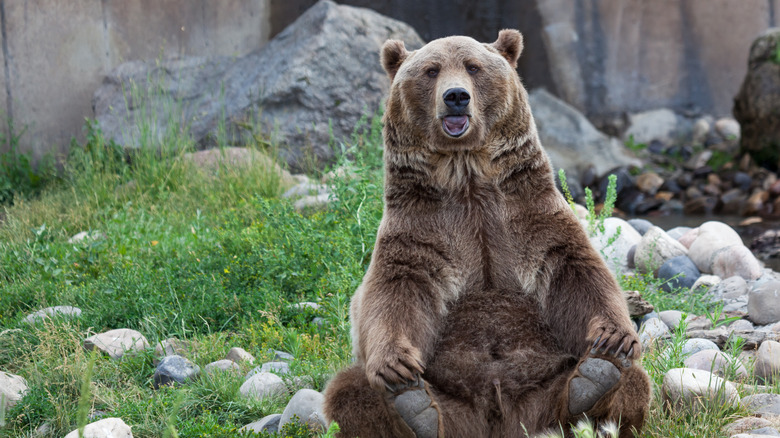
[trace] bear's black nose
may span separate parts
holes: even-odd
[[[467,90],[463,88],[451,88],[444,93],[443,98],[445,103],[447,107],[453,110],[460,111],[464,110],[468,105],[470,101],[470,96]]]

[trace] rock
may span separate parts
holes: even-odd
[[[755,328],[751,322],[742,318],[731,323],[728,327],[729,331],[753,331]]]
[[[244,363],[253,364],[255,361],[255,357],[242,348],[238,347],[233,347],[227,354],[226,358],[235,362],[239,364]]]
[[[325,208],[329,204],[332,199],[336,199],[330,194],[320,194],[322,195],[310,196],[306,196],[299,199],[293,203],[294,208],[298,211],[302,211],[310,209],[321,209]]]
[[[709,133],[711,128],[710,121],[706,118],[702,117],[697,119],[694,123],[692,127],[691,139],[692,143],[697,144],[703,144],[705,141]]]
[[[155,345],[155,360],[168,356],[174,355],[185,356],[188,354],[189,346],[189,342],[175,338],[169,338],[160,342]]]
[[[6,409],[15,405],[24,395],[27,392],[28,388],[26,380],[20,376],[0,371],[0,396],[4,402]]]
[[[709,293],[715,300],[720,301],[726,299],[732,299],[747,295],[748,291],[748,285],[744,278],[737,276],[732,276],[717,283],[714,287],[710,289]]]
[[[133,437],[130,426],[128,426],[121,418],[107,418],[85,425],[84,432],[80,437],[78,429],[74,430],[66,435],[65,438],[131,438]]]
[[[680,241],[681,237],[686,234],[692,230],[692,228],[683,226],[679,226],[668,230],[666,232],[669,236],[676,240]]]
[[[389,87],[389,80],[379,61],[380,46],[389,38],[403,40],[410,51],[422,47],[423,41],[410,26],[367,9],[340,5],[330,1],[319,1],[260,49],[245,56],[183,57],[160,60],[126,62],[114,69],[95,93],[93,105],[98,125],[106,137],[121,145],[136,146],[140,143],[138,124],[132,122],[146,114],[156,114],[150,130],[160,136],[169,130],[168,124],[186,125],[193,138],[202,146],[213,145],[223,122],[227,144],[241,144],[252,135],[242,127],[246,119],[256,116],[274,140],[288,146],[280,151],[282,158],[294,167],[302,165],[305,153],[312,153],[318,161],[332,158],[331,131],[336,142],[349,137],[360,117],[376,110]],[[141,97],[126,105],[125,90],[131,90],[134,84],[139,84]],[[171,101],[180,102],[182,115],[172,114],[166,107]]]
[[[737,420],[724,427],[724,432],[730,435],[738,434],[746,432],[771,425],[772,423],[768,420],[756,417],[745,417]],[[742,399],[743,403],[749,396]]]
[[[84,348],[88,350],[92,350],[96,348],[104,353],[108,354],[113,359],[119,359],[125,354],[140,351],[149,348],[149,344],[146,338],[140,332],[130,329],[116,329],[91,336],[84,341]]]
[[[268,352],[274,355],[274,361],[292,361],[296,358],[291,354],[283,351],[271,349],[269,349]]]
[[[718,249],[714,255],[711,268],[713,274],[725,278],[736,276],[742,277],[746,280],[757,280],[763,273],[762,266],[748,248],[741,244]]]
[[[714,213],[718,205],[718,198],[714,196],[701,196],[686,200],[683,207],[683,212],[688,215],[710,215]]]
[[[664,183],[664,179],[655,172],[649,172],[639,175],[636,179],[636,184],[638,189],[643,192],[649,194],[654,195]]]
[[[299,420],[308,425],[311,429],[323,431],[327,428],[327,423],[323,411],[323,395],[316,391],[309,389],[301,389],[292,397],[282,414],[279,424],[280,430],[289,422],[293,420],[293,416],[297,416]]]
[[[70,244],[75,244],[93,240],[99,239],[104,237],[103,233],[96,231],[82,231],[69,238],[67,242]]]
[[[261,372],[251,376],[240,387],[239,392],[245,397],[263,399],[267,397],[276,397],[281,396],[287,393],[287,389],[282,379],[278,376],[274,374],[266,372]]]
[[[780,436],[780,432],[776,429],[772,427],[765,427],[749,431],[749,438],[761,438],[769,436],[773,436],[776,437]],[[776,413],[780,414],[780,410]]]
[[[780,343],[772,340],[765,340],[759,347],[754,368],[755,375],[768,381],[774,380],[774,376],[780,372]]]
[[[282,414],[272,414],[262,418],[261,420],[248,424],[244,426],[239,430],[240,432],[251,431],[258,433],[265,431],[270,433],[274,433],[278,432],[279,428],[279,424]]]
[[[544,89],[538,88],[529,92],[529,101],[536,123],[540,139],[552,162],[554,169],[564,168],[569,175],[579,179],[581,170],[590,165],[594,166],[598,175],[604,175],[608,170],[621,166],[641,166],[641,161],[632,156],[621,142],[600,132],[576,109],[563,101],[558,99]]]
[[[223,359],[216,361],[212,362],[204,366],[204,370],[206,374],[210,374],[217,371],[232,372],[239,375],[241,367],[235,362],[231,360],[227,359]]]
[[[34,324],[51,317],[80,317],[82,312],[79,308],[71,306],[55,306],[45,308],[32,313],[23,318],[22,322],[29,324]]]
[[[750,249],[760,257],[766,259],[776,257],[780,257],[780,230],[767,230],[755,238],[750,245]]]
[[[692,293],[703,293],[710,290],[721,282],[720,277],[712,275],[701,275],[694,284],[691,288]]]
[[[635,143],[649,143],[653,140],[657,140],[668,144],[675,140],[679,129],[679,123],[677,115],[671,109],[657,109],[629,115],[629,126],[623,137],[627,142],[631,137]]]
[[[651,304],[642,298],[638,291],[632,290],[623,290],[623,295],[626,301],[630,316],[633,318],[642,316],[653,312],[654,308]]]
[[[713,341],[705,339],[697,338],[693,338],[691,339],[687,339],[684,343],[681,350],[681,354],[684,356],[689,356],[705,350],[714,350],[719,351],[718,347]]]
[[[669,328],[658,318],[651,318],[644,322],[644,323],[640,329],[639,337],[641,343],[644,348],[647,348],[657,340],[662,339],[669,334]]]
[[[636,266],[639,271],[645,273],[654,271],[663,265],[666,261],[678,256],[687,255],[687,249],[677,241],[668,236],[661,228],[654,226],[648,230],[637,245],[634,260]]]
[[[745,211],[748,200],[747,196],[743,191],[738,188],[734,188],[722,194],[720,200],[722,204],[721,213],[725,215],[742,215],[743,211]]]
[[[780,404],[780,394],[766,393],[755,394],[746,396],[741,400],[741,404],[749,411],[754,412],[764,407],[773,405]]]
[[[284,169],[265,153],[253,148],[231,147],[222,147],[211,149],[188,153],[183,156],[184,160],[190,162],[199,168],[211,174],[222,172],[226,169],[249,168],[247,167],[262,168],[270,175],[278,175],[282,188],[291,187],[296,184],[296,179],[285,169]]]
[[[684,360],[684,367],[689,368],[707,371],[724,378],[732,378],[731,373],[734,372],[738,378],[746,378],[750,375],[743,364],[737,360],[731,358],[717,349],[705,349],[692,354]]]
[[[709,221],[702,224],[699,228],[698,234],[690,246],[688,255],[693,261],[702,273],[713,273],[712,266],[714,261],[715,253],[722,248],[734,245],[742,245],[742,241],[740,237],[731,227],[724,223],[716,221]]]
[[[650,221],[643,219],[634,218],[627,221],[640,235],[644,235],[647,230],[654,225]]]
[[[631,247],[639,243],[642,237],[629,223],[621,219],[612,217],[604,219],[604,233],[597,231],[590,239],[591,243],[606,262],[608,266],[613,273],[620,274],[628,272],[629,268],[628,254]],[[619,235],[617,230],[620,229]],[[613,237],[617,235],[617,239]]]
[[[696,175],[697,171],[707,173],[711,170],[706,167],[708,161],[712,158],[713,152],[705,149],[699,152],[692,156],[684,163],[684,167],[690,170],[694,170],[694,175]]]
[[[680,410],[689,410],[695,413],[702,405],[709,406],[718,406],[726,404],[732,405],[740,402],[740,398],[734,385],[727,381],[706,371],[686,368],[676,368],[668,371],[663,378],[662,392],[664,400],[673,408]]]
[[[656,274],[659,279],[666,280],[661,285],[662,289],[667,292],[682,289],[690,289],[698,279],[701,274],[691,259],[687,255],[682,255],[670,259],[663,263]]]
[[[668,310],[659,312],[658,316],[661,320],[667,326],[669,330],[675,330],[680,323],[682,319],[682,312],[675,310]],[[686,315],[686,321],[689,321],[695,317],[692,315]]]
[[[700,231],[698,227],[696,228],[690,229],[684,233],[679,237],[677,239],[683,246],[690,250],[690,248],[693,243],[698,237]]]
[[[199,367],[187,359],[177,355],[171,355],[163,358],[157,366],[153,378],[155,389],[168,384],[179,383],[181,384],[188,380],[196,377],[200,372]]]
[[[776,168],[780,159],[780,151],[777,146],[780,142],[780,65],[774,61],[780,38],[780,28],[771,28],[764,32],[752,43],[748,60],[748,70],[743,83],[734,100],[733,113],[741,128],[740,146],[742,153],[747,153],[761,166]]]
[[[780,321],[780,281],[773,280],[758,285],[748,292],[748,316],[751,321],[758,325],[762,325],[771,324]]]
[[[287,362],[276,361],[278,362],[269,362],[262,364],[260,368],[260,372],[271,372],[282,375],[286,374],[290,372],[290,364]]]
[[[309,196],[325,195],[330,194],[330,188],[324,184],[313,184],[309,182],[305,182],[294,186],[287,190],[281,197],[285,199],[295,198]]]
[[[735,120],[731,118],[721,118],[715,122],[714,126],[715,130],[719,135],[725,139],[730,140],[735,139],[739,139],[740,135],[740,124]]]
[[[290,306],[292,308],[301,311],[309,309],[313,311],[315,311],[319,310],[320,306],[318,303],[310,302],[300,302],[302,303],[297,303]]]

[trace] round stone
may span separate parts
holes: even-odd
[[[85,425],[82,437],[89,438],[131,438],[133,437],[130,426],[128,426],[121,418],[107,418]],[[80,434],[78,429],[76,429],[66,435],[65,438],[79,438]]]
[[[714,350],[719,351],[718,346],[712,341],[706,339],[698,338],[692,338],[685,341],[682,347],[681,352],[683,356],[689,356],[704,350]]]
[[[762,342],[759,348],[755,362],[754,369],[756,376],[770,382],[774,380],[774,378],[780,371],[780,343],[774,341],[769,340]]]
[[[650,318],[642,325],[639,336],[641,344],[646,348],[650,346],[655,341],[664,338],[669,332],[667,325],[662,322],[659,318]]]
[[[312,429],[323,431],[327,428],[327,423],[323,411],[323,395],[316,391],[309,389],[301,389],[292,397],[282,414],[279,423],[279,428],[282,428],[296,416],[299,420],[307,425]]]
[[[719,249],[735,245],[744,246],[740,236],[731,227],[724,223],[716,221],[707,221],[699,227],[698,234],[690,246],[688,255],[693,261],[702,273],[714,273],[712,267],[714,260],[715,254]],[[731,275],[725,276],[720,277],[725,278]]]
[[[226,372],[231,372],[237,374],[240,372],[240,366],[232,360],[226,359],[222,359],[205,365],[204,370],[207,374],[210,374],[217,371]]]
[[[634,218],[636,219],[631,219],[627,221],[640,235],[643,235],[647,230],[653,226],[651,222],[645,219],[640,219]]]
[[[721,377],[728,378],[732,378],[732,371],[738,378],[747,378],[749,374],[744,365],[738,360],[730,357],[717,349],[706,349],[693,354],[685,359],[684,364],[686,368],[696,369],[710,372]]]
[[[628,222],[618,218],[607,218],[604,222],[604,233],[598,232],[590,238],[591,243],[594,247],[602,256],[613,273],[620,274],[627,272],[630,269],[628,259],[628,254],[632,247],[639,243],[642,237]]]
[[[84,341],[84,348],[88,350],[97,349],[107,354],[113,359],[118,359],[129,352],[134,352],[141,351],[149,347],[148,341],[140,332],[130,329],[116,329],[91,336]]]
[[[80,317],[82,312],[79,308],[71,306],[55,306],[53,307],[48,307],[37,311],[26,316],[22,321],[28,324],[34,324],[49,318],[58,317]]]
[[[774,280],[759,285],[753,288],[748,294],[748,318],[754,323],[758,325],[764,325],[771,324],[780,321],[780,281]]]
[[[15,405],[24,395],[27,392],[28,388],[26,380],[20,376],[0,371],[0,395],[5,404],[5,408],[9,408]]]
[[[743,245],[739,244],[718,249],[712,258],[711,273],[724,278],[735,276],[739,276],[747,280],[755,280],[761,277],[763,273],[761,265],[749,249]]]
[[[242,432],[247,431],[251,431],[257,433],[265,432],[276,433],[279,428],[279,424],[282,414],[271,414],[255,422],[248,424],[244,426],[239,430]]]
[[[200,373],[199,367],[187,359],[177,355],[167,356],[161,360],[157,367],[153,377],[155,390],[164,385],[176,383],[182,384],[186,381],[195,377]]]
[[[239,390],[243,397],[262,399],[269,397],[274,397],[281,396],[287,393],[287,390],[283,380],[278,376],[274,374],[266,372],[260,372],[247,379],[241,386]]]
[[[661,289],[667,292],[675,291],[683,289],[687,290],[691,288],[701,275],[698,269],[691,259],[685,255],[681,255],[668,260],[658,269],[657,276],[659,279],[666,280],[661,284]]]
[[[694,413],[703,406],[715,406],[732,405],[739,403],[740,399],[735,386],[731,383],[707,371],[684,368],[676,368],[668,371],[663,378],[662,392],[664,400],[673,408]]]
[[[637,268],[641,273],[653,272],[659,268],[668,260],[678,256],[687,255],[687,251],[683,245],[669,236],[660,227],[654,226],[648,229],[638,244],[635,252],[634,261]]]
[[[225,358],[240,364],[245,362],[251,364],[255,362],[255,357],[242,348],[238,347],[232,347]]]

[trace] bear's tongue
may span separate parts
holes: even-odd
[[[445,116],[443,119],[443,126],[445,131],[450,135],[454,136],[458,136],[464,133],[468,126],[468,116],[463,115],[461,116]]]

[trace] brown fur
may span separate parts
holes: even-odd
[[[404,382],[422,374],[440,408],[447,437],[516,436],[535,433],[577,420],[568,414],[568,384],[599,335],[612,355],[620,348],[635,360],[640,357],[640,345],[618,286],[554,184],[550,163],[540,144],[525,90],[513,68],[522,49],[522,38],[518,31],[504,30],[494,44],[481,44],[465,36],[440,39],[410,53],[400,41],[387,41],[382,50],[381,62],[393,81],[385,115],[385,208],[371,264],[352,301],[351,318],[356,365],[338,374],[326,389],[326,416],[342,425],[342,436],[408,436],[410,431],[384,400],[385,384]],[[622,373],[621,381],[586,414],[595,420],[622,419],[624,437],[642,424],[649,400],[649,380],[636,362]],[[443,132],[441,118],[448,111],[441,96],[452,86],[468,90],[470,128],[457,139]]]

